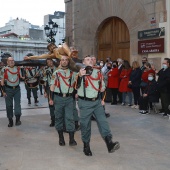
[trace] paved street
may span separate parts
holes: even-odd
[[[170,170],[170,120],[161,116],[163,115],[152,113],[148,115],[139,115],[138,110],[134,110],[126,106],[120,106],[122,105],[113,106],[108,103],[106,105],[106,111],[110,113],[111,117],[108,119],[113,135],[113,140],[119,141],[121,146],[119,150],[114,153],[108,153],[106,146],[99,133],[96,122],[92,122],[92,126],[91,149],[93,153],[93,157],[88,157],[83,154],[83,144],[81,140],[80,131],[76,133],[75,138],[78,144],[78,146],[70,147],[68,143],[68,134],[65,134],[66,146],[62,147],[58,145],[58,136],[55,129],[49,127],[50,120],[49,111],[47,107],[47,100],[43,98],[43,96],[39,95],[39,106],[34,106],[34,104],[28,107],[26,96],[26,90],[21,82],[22,96],[22,125],[17,127],[15,126],[11,128],[7,128],[8,121],[6,117],[4,98],[0,97],[0,170],[88,170],[164,170]],[[34,102],[32,98],[32,103]]]

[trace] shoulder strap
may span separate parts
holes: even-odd
[[[56,73],[56,77],[58,81],[59,82],[60,82],[59,77],[57,71]],[[59,86],[60,93],[62,93],[60,85]]]
[[[28,70],[30,74],[32,78],[33,76],[33,75],[32,71],[28,69]]]
[[[17,66],[18,76],[20,79],[20,68],[18,67]]]
[[[5,70],[4,68],[4,79],[7,80],[8,78],[7,69],[8,71],[7,67]]]
[[[99,82],[99,86],[98,97],[100,94],[100,92],[102,84],[102,78],[100,70],[98,73],[99,80],[98,84]]]
[[[71,86],[72,76],[70,77],[69,82],[69,86],[67,94],[68,93],[69,95],[69,91]],[[72,71],[70,69],[70,76],[72,73]]]
[[[86,93],[85,84],[86,86],[85,80],[85,76],[83,76],[83,86],[84,98],[86,98]]]

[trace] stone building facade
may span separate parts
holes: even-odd
[[[157,67],[161,67],[161,62],[164,57],[170,57],[170,51],[169,49],[170,45],[170,4],[169,0],[65,0],[66,12],[66,39],[69,44],[77,47],[80,52],[80,57],[81,57],[87,54],[95,54],[100,59],[105,59],[108,55],[114,60],[119,57],[129,60],[131,62],[135,60],[141,61],[141,58],[145,56],[149,58],[150,62],[153,62]],[[165,36],[163,36],[165,43],[165,49],[164,53],[152,53],[138,54],[138,31],[154,29],[155,28],[159,28],[161,27],[165,27]]]
[[[11,20],[7,23],[6,24],[6,25],[0,28],[0,37],[3,37],[7,35],[7,34],[14,33],[18,35],[21,39],[26,38],[28,38],[32,40],[45,40],[44,29],[43,27],[40,27],[36,25],[33,25],[24,19],[21,19],[18,18]]]
[[[17,61],[22,61],[24,58],[24,56],[31,55],[39,55],[37,56],[44,54],[44,53],[48,53],[47,46],[47,42],[45,41],[22,40],[14,38],[0,38],[0,61],[2,60],[1,56],[12,56]]]

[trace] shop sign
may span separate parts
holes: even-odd
[[[164,38],[159,38],[161,39],[155,39],[140,41],[138,41],[138,54],[151,53],[163,53],[164,51]]]
[[[165,27],[160,27],[162,28],[150,29],[151,30],[138,31],[138,39],[142,39],[153,38],[163,36],[165,35]]]

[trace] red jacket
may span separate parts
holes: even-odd
[[[128,69],[124,69],[121,71],[120,78],[121,79],[119,89],[120,92],[130,92],[133,90],[129,88],[128,89],[128,84],[131,72],[132,72],[132,71],[131,67],[130,69],[126,70]]]
[[[107,88],[118,88],[119,86],[119,71],[117,67],[116,68],[112,68],[107,75],[108,75],[108,81]]]
[[[141,76],[142,81],[147,82],[148,82],[148,75],[149,73],[153,73],[155,76],[155,71],[152,69],[148,70],[144,70],[143,74],[142,72],[142,78]]]

